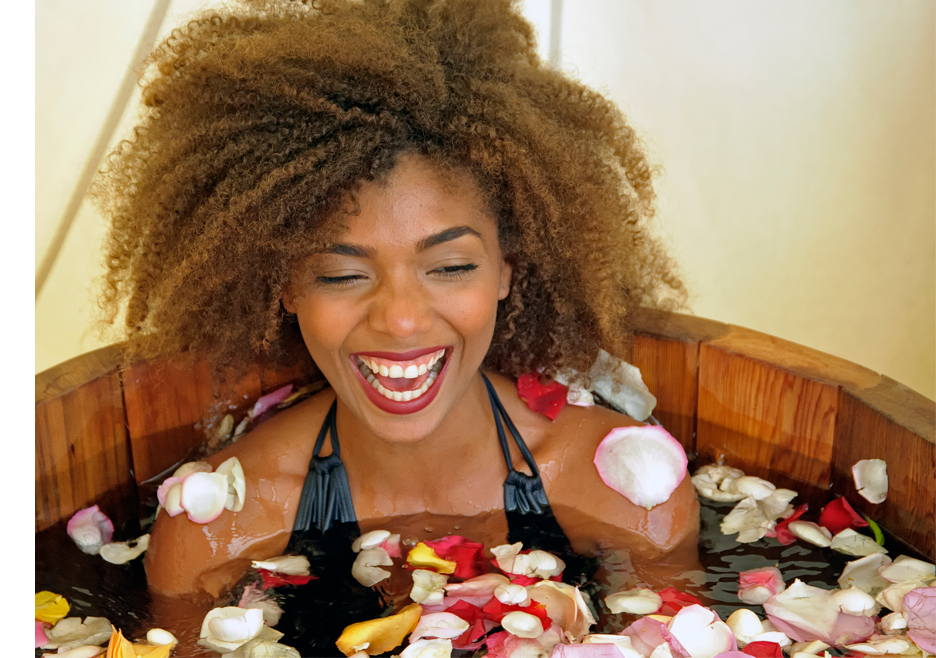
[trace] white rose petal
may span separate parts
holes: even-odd
[[[872,616],[879,612],[881,607],[873,597],[867,593],[856,587],[852,586],[844,590],[838,590],[834,592],[831,597],[831,604],[843,613],[855,616]]]
[[[410,592],[410,597],[413,601],[427,606],[440,605],[443,601],[445,592],[444,588],[447,583],[448,577],[447,575],[421,569],[417,569],[413,571],[413,585]]]
[[[244,504],[246,492],[245,477],[243,469],[239,461],[236,457],[232,457],[218,466],[215,472],[226,476],[228,488],[227,495],[225,502],[225,508],[234,512],[238,512],[242,510]]]
[[[536,638],[543,634],[544,629],[540,618],[534,615],[525,612],[515,611],[505,615],[501,621],[501,625],[505,630],[514,635],[521,638]]]
[[[834,550],[848,555],[859,556],[865,556],[877,553],[886,553],[887,549],[877,543],[871,538],[865,535],[858,533],[850,528],[846,528],[833,537],[830,546]]]
[[[257,637],[264,628],[262,611],[255,609],[244,609],[236,607],[225,607],[212,609],[204,618],[200,634],[199,644],[209,649],[223,653],[231,652],[247,642]]]
[[[261,561],[253,561],[251,565],[254,569],[263,569],[271,572],[297,576],[308,576],[310,573],[310,563],[307,557],[300,555],[291,555],[287,556],[281,556]]]
[[[117,542],[106,544],[100,548],[100,554],[103,559],[113,564],[123,564],[140,556],[147,550],[150,537],[148,533],[134,540],[126,542]]]
[[[831,532],[827,529],[814,523],[796,520],[788,524],[787,528],[793,535],[807,542],[820,547],[826,547],[830,546],[832,537]]]
[[[878,572],[880,576],[891,583],[895,583],[910,580],[924,580],[932,578],[936,575],[936,565],[904,555],[900,555],[890,564],[882,565]]]
[[[400,654],[400,658],[450,658],[452,651],[452,642],[448,639],[424,639],[410,643]]]
[[[147,642],[155,646],[174,645],[178,643],[177,638],[172,633],[160,628],[152,628],[147,631],[146,636]]]
[[[371,587],[391,576],[390,572],[378,567],[383,566],[390,566],[394,563],[385,549],[377,547],[360,551],[357,556],[352,566],[352,576],[360,583],[366,587]]]
[[[861,460],[852,466],[852,470],[854,482],[859,495],[874,504],[880,504],[886,499],[888,488],[888,479],[885,461],[878,459]]]
[[[526,588],[520,584],[508,583],[497,586],[494,591],[494,595],[497,600],[506,605],[522,605],[529,601],[529,594]]]
[[[839,587],[844,590],[853,585],[873,596],[890,585],[889,582],[879,575],[879,569],[891,563],[891,559],[883,553],[875,553],[870,555],[848,562],[838,581]]]
[[[643,615],[655,613],[662,606],[662,598],[656,593],[649,589],[643,588],[636,588],[610,595],[605,598],[605,602],[611,612],[616,614],[621,613],[626,613]]]
[[[86,617],[83,623],[80,617],[69,617],[61,620],[46,632],[49,642],[42,646],[43,649],[57,649],[62,652],[86,645],[99,645],[108,640],[112,632],[111,624],[106,618],[98,617]]]
[[[369,549],[376,548],[391,536],[390,532],[386,530],[374,530],[358,537],[352,544],[352,550],[356,553]]]
[[[757,614],[750,610],[746,609],[738,609],[727,618],[726,623],[732,632],[741,648],[752,642],[754,637],[764,633],[764,626]]]

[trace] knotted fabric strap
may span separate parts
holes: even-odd
[[[488,378],[482,372],[482,377],[485,383],[493,412],[497,431],[501,447],[509,472],[504,484],[505,511],[541,515],[548,507],[548,502],[536,463],[516,427],[508,415]],[[503,425],[505,422],[532,474],[528,475],[516,470],[513,466],[508,443]]]
[[[334,524],[341,522],[351,522],[356,521],[347,475],[340,456],[336,422],[337,399],[331,406],[317,438],[309,468],[303,487],[293,530],[306,531],[313,523],[323,534]],[[331,433],[332,454],[324,458],[318,456],[329,432]]]

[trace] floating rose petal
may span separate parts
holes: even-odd
[[[148,532],[134,540],[123,542],[108,543],[101,547],[100,554],[103,559],[113,564],[124,564],[142,555],[148,548],[150,536]]]
[[[884,655],[903,654],[910,653],[913,644],[908,640],[903,638],[878,636],[870,638],[864,642],[846,645],[846,648],[853,652],[856,652],[867,655]]]
[[[275,600],[269,598],[264,589],[249,585],[244,590],[238,603],[238,607],[249,609],[258,609],[262,611],[265,625],[273,627],[278,623],[283,613],[282,609]]]
[[[888,488],[888,480],[885,461],[878,459],[861,460],[853,465],[852,470],[855,485],[859,495],[874,504],[880,504],[886,499]]]
[[[605,602],[611,612],[615,614],[621,613],[638,614],[642,615],[651,614],[659,610],[663,602],[661,596],[649,589],[643,588],[636,588],[610,595],[605,598]]]
[[[359,551],[351,570],[352,575],[358,582],[366,587],[370,587],[390,577],[391,573],[378,567],[383,566],[389,566],[393,564],[392,560],[384,549],[378,547]]]
[[[459,599],[469,597],[473,598],[477,597],[481,597],[487,600],[494,596],[494,591],[501,585],[510,583],[510,581],[505,575],[491,573],[474,577],[461,583],[448,583],[445,588],[448,595]]]
[[[880,604],[894,612],[904,613],[904,597],[911,591],[924,585],[923,581],[915,579],[892,584],[877,594],[875,598]]]
[[[92,645],[84,645],[76,648],[54,653],[42,653],[43,658],[49,657],[60,658],[95,658],[104,654],[106,650],[104,647]]]
[[[110,542],[114,531],[113,522],[95,505],[77,512],[68,522],[66,529],[69,536],[82,552],[96,556],[103,545]]]
[[[632,649],[621,649],[621,647],[613,643],[584,643],[580,644],[558,644],[553,651],[549,658],[623,658],[642,658],[641,654]]]
[[[752,605],[761,605],[771,597],[782,591],[785,587],[781,572],[776,567],[765,567],[739,572],[739,584],[738,597],[742,602]]]
[[[736,502],[742,500],[747,496],[734,490],[732,486],[733,482],[745,475],[741,470],[721,465],[707,465],[700,468],[691,479],[699,495],[709,499],[721,502]]]
[[[545,606],[547,614],[551,621],[562,629],[563,636],[571,642],[578,642],[586,635],[595,621],[583,596],[579,589],[570,585],[544,580],[530,587],[529,592],[532,600]],[[524,608],[529,612],[534,613],[532,609]]]
[[[550,620],[546,606],[541,603],[534,601],[525,605],[510,605],[502,603],[494,597],[483,606],[482,611],[483,615],[488,619],[497,623],[501,622],[505,615],[511,612],[520,611],[528,613],[538,617],[544,621],[543,628],[549,628],[550,624]]]
[[[443,559],[456,562],[456,568],[451,575],[456,578],[469,579],[483,572],[485,568],[483,551],[484,547],[482,543],[470,541],[463,537],[455,535],[451,535],[439,539],[426,541],[425,544],[435,551],[437,555]]]
[[[309,575],[310,571],[310,563],[307,557],[300,555],[289,555],[276,557],[261,561],[252,561],[251,567],[258,570],[263,569],[275,573],[284,575],[303,576]]]
[[[68,617],[58,623],[48,631],[49,639],[41,648],[50,650],[55,649],[61,652],[91,644],[102,644],[110,638],[112,631],[111,623],[103,617],[88,617],[82,622],[80,617]]]
[[[392,535],[388,530],[375,530],[363,534],[353,541],[352,546],[352,551],[356,553],[365,550],[378,547]]]
[[[793,512],[782,520],[777,523],[774,530],[776,534],[776,538],[782,545],[790,545],[795,541],[796,537],[788,528],[789,524],[799,519],[808,509],[808,502],[794,508]]]
[[[406,562],[410,567],[422,569],[431,569],[444,574],[452,574],[458,565],[454,561],[441,559],[433,549],[423,542],[419,542],[407,553]]]
[[[567,387],[559,382],[553,381],[547,384],[542,384],[538,373],[532,373],[519,376],[517,384],[519,396],[532,411],[546,415],[553,422],[567,402]]]
[[[869,617],[848,615],[840,612],[834,607],[832,600],[832,592],[807,585],[797,579],[784,591],[765,602],[764,607],[772,624],[788,636],[798,641],[820,640],[831,645],[838,645],[863,641],[874,632],[874,620]]]
[[[811,544],[821,547],[828,547],[831,543],[832,535],[829,530],[812,522],[798,521],[793,521],[788,527],[790,533],[799,538]]]
[[[258,637],[253,639],[242,645],[237,649],[230,653],[223,654],[224,658],[301,658],[299,652],[293,648],[280,644],[275,641],[267,639],[262,639]]]
[[[469,622],[452,613],[446,612],[422,614],[411,635],[408,642],[412,643],[423,638],[435,638],[454,639],[463,634],[470,626]]]
[[[525,586],[512,583],[508,583],[497,586],[494,591],[494,596],[497,600],[506,605],[523,605],[529,601],[529,593]]]
[[[700,605],[693,605],[680,610],[667,625],[667,630],[682,646],[692,658],[711,658],[723,652],[737,650],[737,645],[730,629],[724,622],[720,621],[713,611]]]
[[[599,350],[598,356],[588,373],[590,389],[598,394],[613,407],[638,421],[645,421],[651,414],[657,401],[643,381],[638,368],[609,354],[604,350]],[[577,378],[576,373],[565,371],[556,374],[556,380],[564,384],[569,384]]]
[[[743,649],[742,653],[758,658],[783,658],[783,654],[781,645],[775,642],[761,641],[755,641],[747,644]]]
[[[317,576],[309,575],[303,576],[299,576],[275,573],[260,568],[258,571],[261,577],[261,586],[263,590],[289,585],[303,585],[313,580],[317,580]],[[354,573],[352,567],[352,574]]]
[[[924,580],[933,578],[936,574],[936,565],[904,555],[901,555],[894,560],[893,563],[882,565],[878,571],[879,575],[884,579],[892,583],[901,582],[908,580],[922,579]]]
[[[846,528],[833,537],[830,546],[833,550],[849,555],[858,556],[865,556],[877,553],[886,553],[887,549],[877,543],[871,538],[856,532],[850,528]]]
[[[867,523],[852,507],[844,497],[839,497],[827,504],[820,514],[818,524],[826,528],[831,532],[833,536],[848,528],[856,529],[858,528],[867,527]]]
[[[672,587],[667,587],[659,592],[662,604],[655,614],[672,617],[680,610],[686,607],[694,605],[701,605],[701,601],[696,597],[688,593],[682,592]]]
[[[721,532],[725,535],[739,533],[735,540],[741,543],[750,543],[762,538],[773,531],[778,516],[768,514],[762,503],[771,499],[771,496],[760,502],[751,497],[747,497],[736,505],[723,519],[720,526]]]
[[[906,594],[903,601],[908,627],[907,634],[921,649],[932,654],[936,654],[936,587],[931,586],[924,588],[916,588]]]
[[[429,570],[418,569],[413,571],[413,585],[410,592],[410,598],[417,603],[423,604],[427,606],[438,605],[442,603],[444,595],[444,588],[448,580],[448,576]]]
[[[451,639],[427,639],[425,640],[418,640],[409,644],[400,654],[400,658],[450,658],[453,649],[453,645]]]
[[[856,587],[853,586],[846,589],[834,591],[831,597],[831,602],[834,607],[846,614],[858,616],[870,616],[875,615],[880,611],[881,607],[873,597],[867,593]]]
[[[136,643],[132,643],[122,636],[122,632],[113,627],[112,632],[105,656],[105,658],[135,658],[139,657],[154,658],[168,658],[174,646],[170,644],[159,646],[153,646],[148,644]]]
[[[635,650],[639,652],[642,656],[650,656],[655,649],[666,642],[663,636],[663,632],[666,631],[666,624],[650,617],[642,617],[621,632],[622,636],[629,637]],[[681,651],[681,655],[688,655],[685,651]]]
[[[664,428],[657,426],[614,428],[600,443],[596,451],[594,462],[601,478],[604,483],[636,505],[648,509],[667,501],[686,476],[687,458],[682,446]]]
[[[209,462],[199,461],[194,462],[188,462],[177,468],[172,477],[183,479],[193,473],[201,472],[202,473],[209,473],[213,470]]]
[[[513,611],[506,614],[501,620],[501,624],[504,629],[515,636],[523,638],[538,638],[544,631],[542,620],[536,616],[522,611]]]
[[[907,619],[903,613],[893,612],[882,617],[878,625],[879,625],[880,630],[886,634],[897,634],[907,630]]]
[[[35,624],[35,649],[42,646],[49,642],[49,639],[46,633],[46,624],[36,619]]]
[[[764,624],[757,615],[753,611],[746,609],[738,609],[727,618],[726,623],[733,634],[739,647],[744,647],[748,644],[758,641],[761,636],[767,633]],[[788,639],[785,644],[790,644]]]
[[[422,610],[420,604],[414,603],[403,608],[399,613],[385,617],[352,624],[345,628],[336,643],[339,650],[347,656],[351,655],[360,650],[365,649],[369,655],[378,655],[389,651],[400,645],[406,637],[411,633],[418,623]]]
[[[68,602],[60,595],[47,591],[35,592],[35,620],[54,625],[67,616],[70,609]]]
[[[559,645],[555,651],[559,651],[564,647],[584,646],[592,644],[605,645],[610,644],[614,646],[624,658],[644,658],[642,654],[635,649],[629,637],[622,635],[594,634],[590,634],[584,638],[581,645]],[[616,656],[613,658],[620,658]]]
[[[873,596],[889,586],[889,582],[879,575],[879,569],[891,563],[891,559],[884,554],[879,553],[867,556],[848,562],[838,580],[839,587],[844,590],[853,585]]]
[[[251,411],[251,416],[256,419],[268,411],[288,398],[292,392],[293,388],[293,384],[289,384],[259,398],[258,398],[254,406]]]
[[[146,636],[146,641],[153,646],[176,645],[178,642],[177,638],[171,633],[161,628],[152,628],[147,631]]]
[[[190,520],[197,523],[208,523],[218,517],[225,507],[228,495],[228,480],[227,475],[220,473],[208,473],[198,472],[187,475],[182,483],[181,504]]]
[[[199,644],[220,653],[230,652],[257,636],[264,627],[262,611],[257,609],[247,609],[236,607],[224,607],[211,610],[204,618],[200,633]]]
[[[225,475],[227,479],[227,496],[225,500],[224,507],[229,510],[234,512],[238,512],[242,510],[244,504],[246,492],[245,477],[243,469],[237,457],[232,457],[218,466],[216,473]]]

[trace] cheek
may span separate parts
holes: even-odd
[[[318,365],[321,367],[327,359],[327,355],[338,349],[347,333],[348,329],[346,325],[351,314],[339,304],[331,303],[317,298],[305,299],[299,306],[298,313],[299,324],[305,344]]]
[[[484,350],[486,351],[492,335],[497,313],[497,298],[486,291],[478,291],[458,296],[457,300],[448,300],[443,308],[449,309],[446,313],[448,321],[467,339],[484,340]]]

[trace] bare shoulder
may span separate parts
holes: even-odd
[[[558,416],[550,434],[550,452],[562,455],[562,467],[549,483],[548,495],[554,507],[564,508],[567,519],[565,523],[557,510],[557,516],[571,538],[576,529],[584,526],[620,529],[628,543],[647,555],[668,553],[688,542],[694,545],[698,529],[698,503],[689,476],[685,477],[669,499],[649,511],[632,503],[622,495],[604,484],[593,461],[599,444],[614,428],[644,424],[615,411],[596,406],[585,408],[567,406]]]
[[[171,518],[163,510],[154,526],[146,560],[147,577],[153,590],[163,594],[185,594],[203,590],[217,596],[240,578],[251,561],[281,554],[288,541],[316,436],[334,396],[332,390],[328,390],[279,413],[262,423],[236,443],[207,459],[213,467],[232,457],[237,457],[243,467],[246,487],[244,508],[236,513],[226,510],[216,519],[206,524],[193,523],[183,513]]]

